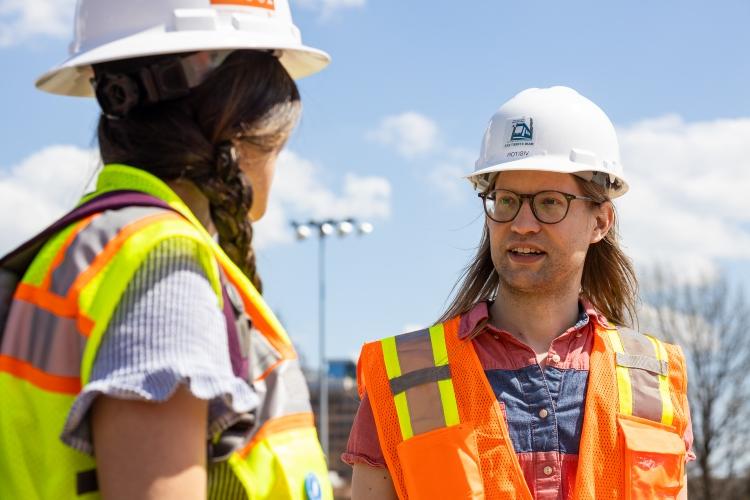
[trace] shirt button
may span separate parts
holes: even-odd
[[[552,474],[553,472],[553,468],[550,466],[545,466],[543,470],[544,474],[548,476]]]
[[[559,355],[555,354],[551,357],[551,360],[555,363],[559,363],[561,358],[560,357]]]
[[[578,332],[580,333],[576,333],[575,337],[578,338],[580,338],[582,335],[582,333]]]
[[[541,409],[539,412],[539,416],[543,419],[547,417],[548,415],[548,411],[545,409]]]
[[[495,334],[493,334],[493,338],[496,340],[499,340],[499,336]]]

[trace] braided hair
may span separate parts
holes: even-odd
[[[104,163],[122,163],[145,170],[166,181],[180,179],[190,180],[208,199],[212,220],[218,231],[220,246],[261,292],[262,286],[256,269],[255,254],[252,247],[253,227],[248,215],[253,203],[253,191],[250,182],[241,170],[236,145],[240,143],[259,155],[273,154],[282,148],[297,121],[301,109],[300,96],[296,85],[276,57],[266,51],[234,51],[205,81],[184,97],[134,109],[121,119],[101,114],[97,134]],[[152,62],[153,57],[140,60],[118,61],[97,65],[94,70],[117,72],[124,65],[130,66]]]

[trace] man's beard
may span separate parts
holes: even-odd
[[[581,271],[573,266],[564,266],[559,263],[545,262],[539,271],[535,272],[528,270],[517,270],[503,269],[507,266],[500,266],[500,270],[496,269],[499,279],[499,286],[498,295],[507,294],[521,298],[542,297],[548,298],[567,295],[570,291],[571,287],[580,288],[580,277]]]

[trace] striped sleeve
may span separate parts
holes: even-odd
[[[61,438],[65,443],[82,452],[91,454],[93,450],[89,414],[92,403],[100,395],[124,399],[160,402],[166,401],[180,385],[186,385],[195,397],[209,401],[208,437],[226,428],[234,422],[240,413],[251,411],[257,407],[259,399],[251,387],[243,380],[234,376],[230,361],[225,320],[212,287],[197,258],[196,243],[186,239],[173,238],[161,243],[149,254],[128,285],[104,335],[92,371],[90,380],[76,399],[67,419]]]

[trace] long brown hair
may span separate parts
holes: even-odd
[[[620,247],[618,221],[615,212],[615,220],[607,235],[600,241],[589,246],[584,265],[581,285],[582,295],[588,299],[596,309],[610,321],[618,325],[632,325],[636,320],[636,305],[638,294],[638,283],[633,264]],[[485,224],[476,255],[463,271],[452,290],[453,300],[437,322],[443,322],[469,311],[478,302],[493,299],[498,290],[499,278],[491,259],[489,231]],[[601,185],[575,177],[584,194],[594,199],[598,203],[610,201],[604,189]],[[484,325],[477,325],[476,332]]]
[[[102,114],[99,121],[98,136],[102,158],[105,163],[122,163],[145,170],[164,180],[190,179],[209,200],[211,215],[219,233],[219,243],[228,255],[247,275],[259,290],[263,288],[257,272],[252,242],[253,228],[248,216],[252,201],[252,188],[232,152],[232,141],[242,140],[260,154],[272,154],[283,146],[298,118],[301,109],[300,96],[295,83],[275,57],[269,53],[253,51],[235,51],[200,85],[183,98],[135,109],[124,118],[112,118]],[[105,63],[94,69],[102,71],[117,71],[119,63]],[[125,63],[131,67],[139,61],[130,60]]]

